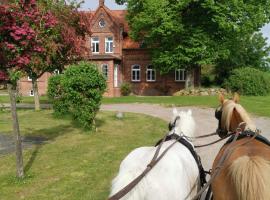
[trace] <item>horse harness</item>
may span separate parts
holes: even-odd
[[[122,198],[123,197],[135,187],[150,170],[155,166],[168,151],[170,149],[178,142],[179,142],[188,148],[195,160],[197,164],[199,170],[200,176],[200,186],[203,187],[203,186],[206,182],[206,180],[204,170],[202,166],[200,158],[190,143],[185,139],[183,138],[186,136],[182,135],[180,136],[174,133],[170,134],[172,129],[176,126],[176,122],[181,118],[177,116],[174,121],[173,123],[169,123],[169,127],[170,132],[167,133],[162,139],[157,142],[155,146],[157,147],[156,151],[152,159],[144,171],[131,182],[115,194],[111,196],[108,200],[118,200]],[[159,157],[159,152],[164,142],[168,141],[171,140],[176,140],[171,144],[164,150],[160,156]]]
[[[186,147],[190,152],[195,160],[199,170],[200,178],[200,186],[203,187],[206,182],[205,170],[204,169],[202,165],[200,157],[196,152],[193,147],[185,138],[185,136],[180,136],[174,133],[170,135],[168,135],[165,139],[165,141],[175,140],[177,141]],[[159,146],[162,141],[163,140],[159,140],[155,146]]]
[[[210,185],[215,177],[218,175],[221,170],[222,166],[225,161],[232,153],[237,147],[244,145],[250,142],[254,139],[267,145],[270,146],[270,141],[261,135],[259,130],[254,131],[248,130],[244,130],[241,127],[243,123],[240,123],[238,128],[234,134],[233,132],[233,134],[228,131],[221,128],[222,111],[221,107],[220,109],[216,109],[215,113],[215,117],[219,120],[217,131],[216,131],[218,135],[222,138],[226,138],[227,133],[228,134],[232,136],[225,142],[225,143],[222,148],[226,145],[228,145],[218,163],[213,174],[212,175],[210,179],[207,183],[202,189],[203,192],[208,186],[209,186],[205,199],[206,200],[213,199],[213,195],[211,199],[212,190]],[[235,142],[245,138],[250,138],[249,140],[241,144],[235,145],[237,146],[232,147]],[[228,148],[231,147],[233,148]]]

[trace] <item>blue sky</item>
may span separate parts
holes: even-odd
[[[85,2],[82,6],[82,9],[85,10],[94,10],[98,7],[99,1],[100,0],[85,0]],[[105,5],[111,9],[123,9],[126,7],[124,6],[120,6],[116,4],[114,0],[105,0]],[[268,43],[270,46],[270,24],[268,24],[262,28],[262,32],[264,36],[268,38]]]

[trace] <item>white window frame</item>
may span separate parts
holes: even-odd
[[[109,37],[105,37],[105,53],[113,53],[114,45],[114,40],[112,36],[107,36]],[[107,48],[108,46],[108,50],[107,52]],[[109,40],[110,39],[112,40]]]
[[[109,65],[105,63],[101,65],[101,71],[106,80],[108,80],[109,76]],[[104,67],[106,67],[106,70],[104,70]]]
[[[34,96],[34,91],[32,90],[29,91],[29,96]]]
[[[91,50],[93,54],[99,54],[100,45],[99,44],[99,37],[98,36],[94,36],[92,37],[91,38]],[[98,47],[98,52],[97,49],[97,45]],[[96,39],[98,40],[93,40]]]
[[[119,86],[118,81],[118,76],[119,66],[120,65],[116,64],[114,66],[114,87],[118,88],[117,87]]]
[[[149,82],[155,82],[156,80],[156,69],[154,69],[152,65],[148,65],[147,67],[146,74],[146,81]],[[148,73],[150,73],[150,79],[148,79]]]
[[[53,72],[54,75],[59,75],[60,73],[59,69],[55,69]]]
[[[175,72],[175,81],[178,82],[184,82],[186,79],[186,70],[184,69],[176,69]]]
[[[131,67],[131,81],[134,82],[140,82],[141,80],[141,66],[137,64],[133,65]],[[133,72],[135,72],[135,79],[133,79]],[[134,67],[139,67],[137,68]]]

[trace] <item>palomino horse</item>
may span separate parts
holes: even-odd
[[[120,200],[167,200],[177,200],[192,199],[195,195],[200,186],[198,185],[199,179],[199,170],[196,162],[190,151],[181,143],[177,142],[165,155],[139,183]],[[111,196],[119,191],[141,174],[153,157],[157,148],[158,147],[141,147],[132,151],[121,163],[119,172],[112,182]],[[169,134],[176,134],[179,136],[183,134],[189,137],[193,137],[195,128],[195,123],[190,110],[186,112],[183,111],[179,112],[175,108],[173,111],[173,128]],[[161,153],[176,140],[170,140],[164,142],[160,150]],[[191,144],[189,140],[185,139],[190,144]]]
[[[252,121],[243,107],[238,103],[239,97],[236,93],[232,100],[224,99],[224,95],[220,95],[221,107],[216,110],[216,116],[219,120],[219,132],[224,136],[229,133],[233,133],[240,132],[239,139],[230,145],[231,144],[226,144],[222,147],[214,161],[212,175],[219,170],[216,167],[226,152],[230,152],[222,164],[219,173],[213,180],[211,185],[214,199],[219,200],[270,200],[270,147],[268,146],[269,142],[261,136],[254,138],[254,135],[257,130],[255,125]],[[243,124],[245,127],[240,128]]]

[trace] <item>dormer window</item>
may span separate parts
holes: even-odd
[[[105,40],[105,52],[108,53],[113,53],[113,37],[106,37]]]
[[[104,19],[100,19],[99,24],[100,28],[104,28],[106,24]]]
[[[92,53],[99,53],[99,37],[92,37],[91,39]]]

